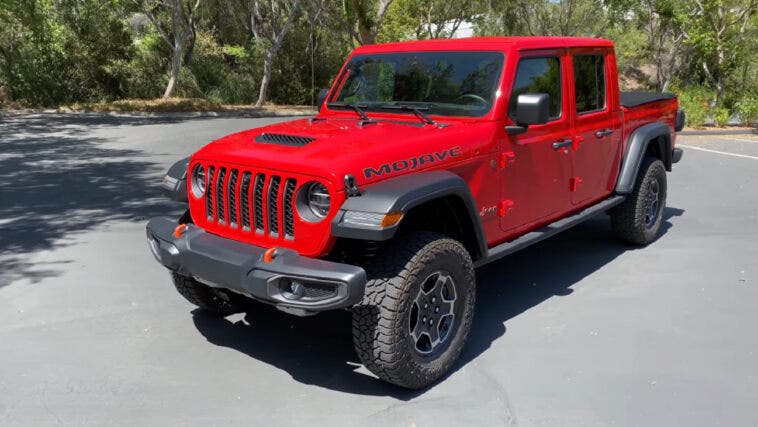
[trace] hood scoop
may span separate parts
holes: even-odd
[[[263,133],[255,137],[255,142],[280,145],[293,146],[303,146],[315,140],[315,138],[302,136],[272,133]]]

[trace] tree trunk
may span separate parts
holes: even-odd
[[[264,102],[265,102],[270,81],[271,71],[274,54],[273,53],[273,48],[269,52],[264,59],[264,65],[263,74],[260,87],[259,96],[257,101],[254,107],[261,108]]]
[[[196,32],[195,28],[190,28],[188,39],[186,52],[185,52],[183,61],[184,65],[189,65],[192,60],[196,39]]]
[[[169,98],[172,96],[179,78],[180,71],[182,59],[183,43],[179,40],[177,40],[174,46],[172,60],[171,71],[171,75],[165,91],[162,98],[165,99]]]
[[[296,0],[289,11],[289,15],[281,28],[271,41],[272,45],[265,54],[264,59],[264,68],[259,93],[259,97],[254,107],[261,107],[266,99],[268,89],[271,75],[273,62],[280,48],[285,37],[291,28],[298,13],[301,0]],[[264,52],[262,39],[257,30],[254,12],[251,16],[251,25],[256,41]]]

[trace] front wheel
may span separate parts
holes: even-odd
[[[417,389],[430,385],[448,372],[461,353],[470,330],[474,310],[475,294],[475,279],[472,261],[466,249],[458,242],[435,233],[419,232],[401,238],[388,249],[387,256],[365,266],[369,276],[364,301],[353,309],[353,334],[356,351],[363,364],[381,379],[406,388]]]
[[[666,173],[665,168],[661,160],[651,157],[646,157],[643,161],[633,191],[624,202],[611,211],[611,222],[613,230],[618,237],[627,242],[638,245],[645,245],[655,240],[660,229],[666,204],[667,188]]]

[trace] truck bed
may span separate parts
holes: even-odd
[[[642,92],[620,92],[620,103],[622,107],[630,108],[645,104],[663,100],[673,99],[677,96],[672,93]]]

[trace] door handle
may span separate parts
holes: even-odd
[[[555,150],[559,150],[566,147],[570,147],[573,143],[571,139],[563,139],[565,140],[560,140],[552,144],[552,148]]]
[[[613,130],[609,129],[604,129],[596,132],[595,135],[598,139],[601,139],[607,136],[609,136],[613,134]]]

